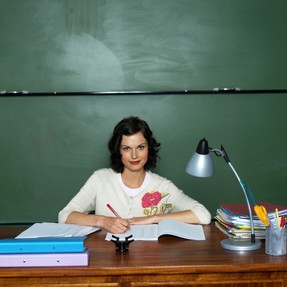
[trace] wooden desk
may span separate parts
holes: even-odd
[[[89,267],[41,268],[0,268],[0,286],[28,287],[43,286],[47,287],[58,286],[104,286],[108,287],[115,286],[127,287],[166,286],[205,286],[220,287],[227,286],[231,287],[238,286],[257,287],[261,286],[272,287],[287,286],[287,256],[269,256],[264,254],[264,243],[259,250],[240,253],[222,249],[219,242],[226,237],[218,231],[213,224],[204,227],[206,241],[190,241],[174,237],[166,236],[161,237],[158,242],[143,242],[137,241],[130,244],[129,252],[123,253],[116,252],[114,243],[105,241],[105,231],[99,231],[89,236],[86,240],[86,245],[90,250],[90,258]],[[1,238],[16,236],[23,228],[16,228],[0,227],[0,234]]]

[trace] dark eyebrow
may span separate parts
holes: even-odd
[[[147,142],[143,142],[143,143],[137,145],[137,146],[146,145],[147,145]],[[131,147],[129,145],[123,144],[122,143],[121,147]]]

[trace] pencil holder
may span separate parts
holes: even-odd
[[[266,227],[265,240],[265,253],[269,255],[273,255],[277,256],[280,255],[285,255],[286,253],[286,238],[287,234],[286,230],[287,230],[285,227],[282,228],[272,224],[270,226]]]

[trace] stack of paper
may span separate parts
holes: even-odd
[[[249,214],[247,204],[228,204],[222,203],[217,211],[215,218],[216,219],[215,226],[220,230],[229,237],[236,238],[250,238],[251,231]],[[261,202],[257,205],[262,205],[266,208],[268,215],[269,219],[274,218],[275,216],[275,209],[277,208],[280,216],[287,216],[287,206],[283,206],[270,203],[266,202]],[[253,213],[252,217],[254,225],[254,231],[256,238],[261,239],[265,239],[265,225],[261,222],[257,216],[254,211],[253,205],[251,205],[252,213]]]
[[[100,229],[67,224],[49,223],[36,223],[15,238],[3,239],[0,240],[0,267],[37,267],[60,266],[87,266],[89,255],[88,251],[84,245],[85,236]]]
[[[18,235],[16,238],[28,238],[51,237],[82,237],[87,235],[100,229],[96,227],[83,226],[72,224],[67,224],[55,223],[45,222],[43,223],[36,223]]]

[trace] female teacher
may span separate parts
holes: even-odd
[[[130,225],[141,224],[148,224],[157,223],[164,219],[172,219],[186,223],[201,224],[209,224],[211,219],[209,211],[201,204],[197,201],[191,198],[175,186],[171,181],[152,172],[151,170],[156,167],[160,143],[157,142],[147,123],[137,117],[128,117],[120,121],[115,127],[112,136],[108,142],[108,146],[110,153],[110,168],[106,168],[100,169],[94,172],[81,189],[59,214],[59,222],[63,223],[83,225],[100,227],[111,233],[121,233],[126,232]]]

